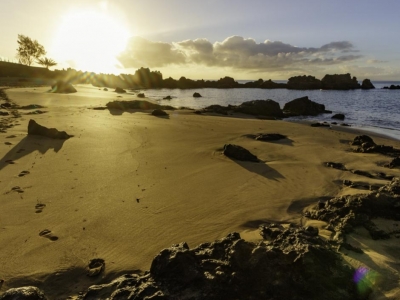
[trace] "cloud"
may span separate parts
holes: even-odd
[[[156,42],[150,41],[140,37],[132,37],[129,42],[127,46],[126,50],[117,57],[118,59],[125,68],[136,67],[161,67],[173,64],[182,64],[186,62],[184,54],[177,50],[172,44],[160,42]]]
[[[299,70],[303,68],[333,65],[338,65],[359,59],[361,55],[349,54],[357,51],[349,41],[336,41],[317,47],[298,47],[279,41],[266,40],[258,44],[254,39],[237,36],[231,36],[220,42],[212,43],[206,39],[187,40],[173,43],[154,42],[138,37],[132,38],[127,49],[119,58],[124,67],[163,67],[176,64],[192,64],[213,67],[228,67],[241,70],[254,71]]]

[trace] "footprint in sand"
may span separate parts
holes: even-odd
[[[26,175],[30,174],[30,172],[26,170],[23,170],[25,171],[21,171],[18,176],[18,177],[22,177]]]
[[[8,145],[14,145],[10,142],[6,142],[3,144]]]
[[[12,160],[11,159],[4,161],[9,164],[14,164],[16,163]]]
[[[24,149],[20,149],[15,153],[19,153],[18,154],[26,150]]]
[[[14,187],[10,190],[18,192],[19,193],[24,193],[24,191],[18,186],[16,186]]]
[[[7,138],[15,138],[17,136],[15,135],[11,135],[9,136],[5,137]]]
[[[58,240],[58,237],[52,234],[50,230],[46,229],[44,230],[42,230],[39,234],[39,236],[47,238],[51,240],[51,241],[55,241]]]
[[[36,211],[34,212],[37,213],[41,213],[46,206],[46,204],[42,203],[37,203],[35,206]]]

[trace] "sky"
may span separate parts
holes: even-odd
[[[400,0],[328,0],[205,0],[199,1],[181,0],[0,0],[0,60],[16,61],[18,34],[26,35],[42,44],[47,51],[46,56],[59,63],[51,69],[74,68],[78,70],[120,74],[134,73],[140,66],[160,71],[164,77],[178,79],[182,76],[193,79],[218,79],[227,75],[239,80],[284,80],[296,75],[311,75],[321,79],[326,74],[340,74],[349,73],[360,80],[367,78],[374,80],[400,80],[400,40],[398,31],[400,27]]]

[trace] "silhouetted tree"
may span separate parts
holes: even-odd
[[[17,41],[19,46],[17,49],[17,57],[20,63],[23,64],[30,66],[35,59],[39,59],[41,56],[46,54],[46,52],[43,46],[39,44],[37,40],[33,40],[27,36],[19,34],[18,36],[18,40]]]
[[[37,59],[37,63],[44,66],[48,69],[50,67],[57,65],[57,63],[52,59],[46,57],[44,58],[39,58]]]

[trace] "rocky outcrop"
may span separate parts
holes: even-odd
[[[389,85],[391,86],[387,86],[383,87],[383,89],[387,89],[394,90],[400,89],[400,85]]]
[[[28,124],[28,135],[38,135],[48,137],[54,139],[68,139],[73,136],[68,134],[64,131],[58,131],[57,129],[53,128],[48,128],[43,126],[39,124],[35,121],[31,119]]]
[[[223,150],[223,154],[229,157],[230,158],[242,161],[244,161],[259,162],[258,158],[249,151],[246,149],[240,146],[231,144],[225,144]]]
[[[348,72],[347,74],[343,74],[325,75],[323,79],[321,81],[322,85],[322,89],[329,90],[343,90],[358,89],[360,88],[360,84],[358,82],[356,77],[351,78],[350,74]]]
[[[154,258],[149,272],[142,275],[134,274],[124,275],[107,284],[94,285],[77,297],[78,300],[103,299],[115,300],[120,299],[173,299],[210,300],[253,299],[290,299],[294,300],[311,299],[367,299],[368,291],[364,294],[359,294],[353,279],[354,272],[331,247],[329,243],[318,236],[318,229],[310,226],[305,228],[292,226],[287,228],[274,224],[264,224],[259,231],[264,238],[264,242],[254,243],[243,240],[238,233],[230,233],[225,238],[209,243],[205,243],[191,249],[186,243],[175,244],[163,250]]]
[[[361,88],[362,89],[375,89],[374,85],[372,83],[369,79],[365,79],[362,81]]]
[[[394,178],[391,182],[375,191],[368,194],[350,195],[333,198],[325,202],[320,202],[312,209],[306,212],[305,217],[324,221],[329,224],[327,228],[335,232],[337,243],[346,242],[345,238],[345,234],[352,232],[357,227],[363,227],[369,232],[372,239],[386,239],[397,232],[388,232],[380,229],[374,224],[373,219],[377,217],[400,221],[400,206],[398,205],[400,198],[400,183],[398,178]]]
[[[51,87],[50,93],[74,93],[78,91],[70,84],[70,83],[62,81],[58,81],[53,85]]]
[[[163,100],[170,100],[173,98],[169,95],[165,97],[164,96]]]
[[[211,113],[215,113],[224,115],[228,115],[228,113],[232,108],[232,106],[224,106],[218,105],[214,104],[216,105],[211,105],[204,108],[203,111],[204,112]]]
[[[297,76],[289,78],[287,85],[288,90],[289,89],[302,90],[309,90],[320,89],[322,88],[322,84],[320,80],[315,78],[314,76],[308,76],[304,75],[302,76]]]
[[[143,93],[139,93],[138,92],[137,97],[141,98],[145,98],[145,94]]]
[[[308,95],[304,97],[298,98],[291,101],[285,104],[283,110],[284,115],[288,117],[293,116],[315,116],[322,113],[326,112],[325,107],[325,105],[314,102],[310,100],[309,101]]]
[[[396,157],[394,158],[388,163],[383,166],[390,168],[395,168],[400,167],[400,157]]]
[[[267,100],[254,100],[245,102],[237,106],[234,110],[237,112],[258,116],[265,116],[269,117],[282,118],[283,114],[278,102],[269,99]]]

